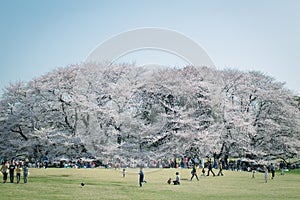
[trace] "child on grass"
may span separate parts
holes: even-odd
[[[124,167],[122,173],[123,174],[123,178],[125,178],[126,174],[126,169]]]
[[[176,172],[176,179],[173,181],[174,185],[180,185],[180,179],[179,172]]]

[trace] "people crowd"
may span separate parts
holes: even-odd
[[[157,160],[153,161],[152,166],[150,163],[146,163],[140,168],[139,177],[139,186],[142,187],[146,182],[144,178],[144,172],[141,168],[155,167],[162,168],[186,168],[191,169],[191,173],[190,182],[195,177],[198,182],[199,178],[197,172],[198,167],[202,177],[213,175],[211,176],[216,176],[214,169],[219,169],[217,176],[224,176],[223,169],[228,170],[241,171],[243,170],[252,172],[252,178],[255,178],[255,172],[259,171],[264,173],[265,182],[267,183],[269,178],[269,173],[271,174],[270,179],[275,179],[275,170],[276,168],[274,164],[266,165],[260,168],[258,167],[248,166],[244,163],[239,160],[231,161],[228,160],[227,156],[220,158],[215,154],[211,157],[207,156],[206,158],[198,158],[197,156],[191,157],[186,157],[170,159],[169,160],[165,159]],[[12,183],[16,182],[17,184],[21,183],[22,178],[24,183],[28,183],[28,179],[29,171],[30,167],[42,168],[48,168],[51,162],[47,154],[43,158],[43,162],[31,162],[27,159],[23,160],[17,160],[14,158],[2,160],[0,158],[1,164],[0,170],[3,176],[3,183]],[[69,162],[61,161],[54,167],[67,168],[93,168],[97,165],[92,161],[85,161],[80,159],[75,162]],[[123,168],[122,173],[124,179],[126,176],[126,168],[128,167],[123,164],[119,158],[118,162],[112,163],[113,162],[102,163],[105,168],[112,167],[116,169]],[[174,181],[170,178],[167,180],[168,184],[173,183],[176,185],[180,185],[180,179],[179,172],[177,172]],[[280,170],[280,174],[283,176],[287,165],[282,160],[278,166]],[[53,167],[53,164],[50,166]],[[207,168],[207,171],[204,169]]]
[[[3,160],[0,170],[3,175],[3,183],[8,183],[8,173],[9,175],[9,183],[14,183],[15,179],[15,174],[16,176],[16,183],[19,184],[21,180],[21,174],[23,170],[23,175],[24,183],[27,183],[28,181],[29,170],[30,164],[28,159],[27,158],[24,162],[22,161],[16,161],[13,157],[10,161],[10,162],[6,159],[7,160]]]

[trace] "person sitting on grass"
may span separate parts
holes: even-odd
[[[176,177],[174,181],[173,180],[174,185],[180,185],[180,179],[179,172],[176,172]]]

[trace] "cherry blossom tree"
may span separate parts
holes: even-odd
[[[62,68],[50,72],[27,83],[20,82],[7,86],[1,98],[0,105],[0,155],[9,157],[16,156],[32,157],[39,160],[46,152],[55,160],[62,158],[75,159],[82,157],[97,158],[101,160],[122,160],[122,162],[145,162],[153,160],[196,155],[203,157],[217,152],[219,156],[244,157],[252,159],[264,159],[298,157],[300,150],[299,139],[300,120],[299,101],[292,92],[286,89],[282,83],[277,82],[272,78],[259,72],[243,72],[235,70],[219,70],[203,67],[168,68],[153,70],[126,64],[114,65],[85,63]]]

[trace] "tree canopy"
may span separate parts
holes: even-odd
[[[266,75],[254,71],[244,72],[230,69],[220,70],[204,67],[195,67],[189,66],[180,69],[170,68],[155,70],[123,64],[114,66],[102,64],[85,63],[57,69],[26,83],[20,82],[8,85],[4,91],[0,101],[0,156],[22,156],[40,158],[47,153],[54,159],[62,158],[75,159],[82,157],[107,158],[119,158],[125,161],[134,160],[138,161],[198,155],[203,157],[217,152],[220,156],[243,157],[254,159],[266,159],[299,157],[300,147],[300,122],[299,99],[281,83]]]

